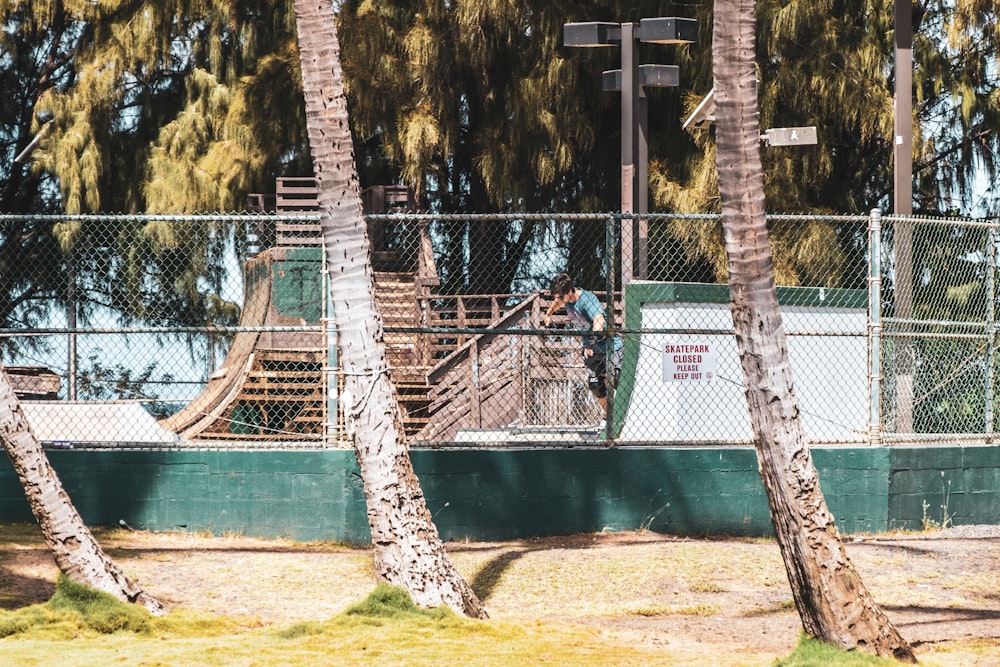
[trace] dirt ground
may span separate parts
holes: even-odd
[[[519,622],[548,621],[584,625],[627,642],[662,647],[675,655],[736,654],[766,663],[793,650],[801,630],[776,543],[770,540],[684,538],[645,532],[622,532],[494,543],[448,543],[452,558],[484,602],[492,618]],[[170,607],[249,617],[276,624],[330,617],[367,595],[374,583],[370,549],[233,537],[98,530],[98,540],[131,576]],[[922,658],[931,657],[934,664],[971,664],[935,656],[940,648],[958,642],[986,648],[973,664],[1000,665],[1000,532],[996,527],[844,538],[848,553],[872,594]],[[0,528],[0,607],[13,608],[45,600],[53,593],[56,570],[35,528]]]

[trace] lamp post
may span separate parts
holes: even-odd
[[[621,69],[602,72],[602,90],[621,91],[621,213],[648,213],[648,101],[643,88],[677,86],[679,82],[679,68],[675,65],[639,65],[636,46],[638,42],[665,44],[694,43],[697,33],[697,22],[693,19],[660,17],[625,23],[597,22],[568,23],[563,25],[563,42],[566,47],[602,47],[619,45],[621,49]],[[634,278],[643,279],[647,277],[648,225],[645,219],[623,221],[622,240],[622,286]]]
[[[912,156],[913,140],[912,117],[912,44],[913,32],[911,3],[895,0],[894,7],[895,99],[894,124],[894,184],[893,209],[896,216],[911,216],[913,211]],[[913,387],[912,348],[904,333],[910,329],[909,319],[913,316],[913,224],[910,220],[897,219],[893,225],[895,317],[902,321],[903,336],[896,352],[897,373],[896,388],[897,395],[896,428],[899,433],[913,432]]]

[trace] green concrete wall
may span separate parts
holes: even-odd
[[[895,448],[890,451],[889,503],[889,528],[916,529],[921,527],[924,517],[941,524],[945,516],[956,525],[989,524],[1000,524],[1000,446],[971,446],[936,448]],[[928,506],[925,511],[922,505],[926,502]]]
[[[771,523],[754,451],[749,448],[622,448],[616,449],[464,450],[414,450],[410,454],[437,525],[444,539],[496,540],[569,533],[646,528],[657,532],[744,535],[771,534]],[[353,452],[341,450],[305,451],[119,451],[51,450],[47,454],[88,525],[116,525],[121,520],[138,529],[200,531],[364,543],[369,540],[362,485]],[[939,520],[945,504],[954,523],[1000,523],[1000,446],[981,447],[813,449],[813,455],[828,503],[843,533],[921,527],[924,501],[931,505],[930,516]],[[0,521],[31,521],[30,512],[11,466],[0,468]]]

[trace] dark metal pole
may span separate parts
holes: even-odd
[[[636,154],[637,158],[637,169],[635,185],[635,191],[634,212],[639,214],[648,212],[648,102],[644,86],[639,85],[637,98],[638,110],[638,125]],[[641,280],[646,280],[648,276],[648,219],[640,218],[634,222],[633,229],[635,234],[634,245],[634,267],[633,278]]]
[[[622,171],[621,200],[621,213],[630,214],[635,211],[636,197],[636,134],[638,130],[639,92],[639,72],[635,44],[635,23],[622,23],[621,28],[621,78],[622,82],[621,99],[621,167]],[[634,218],[623,218],[621,259],[622,287],[633,279],[636,231]]]
[[[894,0],[895,37],[894,193],[894,212],[896,216],[908,216],[912,214],[913,187],[912,180],[912,0]],[[913,222],[896,219],[894,223],[894,295],[895,317],[901,320],[900,330],[903,335],[897,347],[896,358],[896,428],[899,433],[913,432],[914,383],[912,361],[912,346],[905,334],[910,328],[908,321],[913,315],[913,269],[912,246]]]
[[[75,250],[71,248],[68,253],[67,272],[67,303],[66,307],[67,327],[71,332],[75,332],[77,326],[77,303],[75,279]],[[77,365],[77,342],[76,333],[70,333],[68,337],[67,380],[67,401],[77,401],[78,372]]]
[[[894,184],[894,212],[898,215],[907,215],[912,214],[912,85],[912,0],[895,0],[895,99]]]
[[[606,374],[605,378],[606,386],[605,432],[599,436],[611,441],[617,431],[614,427],[615,387],[611,385],[613,377],[612,356],[609,352],[607,346],[613,346],[612,337],[615,332],[615,306],[614,279],[615,233],[620,227],[614,217],[610,217],[606,222],[605,235],[605,273],[606,305],[605,332],[606,337],[605,346],[606,359],[605,366]],[[622,291],[624,299],[624,285]]]

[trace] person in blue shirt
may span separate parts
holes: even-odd
[[[575,287],[572,279],[567,273],[560,273],[551,280],[550,288],[553,301],[545,315],[543,324],[547,327],[551,325],[553,314],[560,308],[564,306],[568,317],[575,328],[594,332],[594,335],[581,336],[582,353],[588,373],[588,386],[601,406],[602,411],[606,411],[607,388],[609,384],[607,376],[609,363],[612,369],[611,386],[616,386],[620,375],[622,342],[619,336],[608,338],[605,331],[606,323],[606,310],[596,295],[587,290]]]

